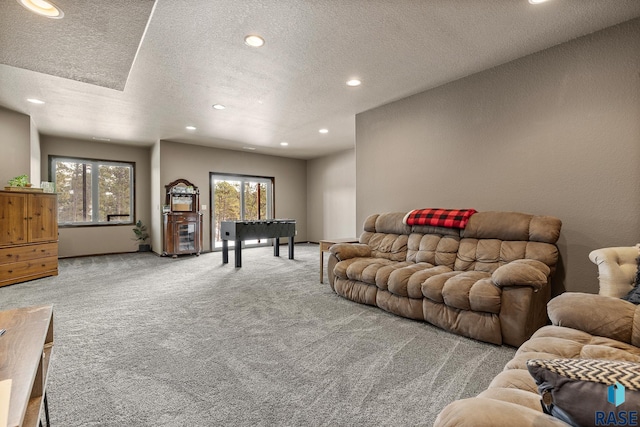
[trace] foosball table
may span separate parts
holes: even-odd
[[[294,238],[296,234],[296,224],[295,220],[287,219],[269,219],[267,220],[256,220],[244,221],[240,220],[232,221],[222,221],[220,231],[222,243],[222,251],[223,263],[228,263],[229,240],[234,241],[235,267],[241,267],[242,263],[241,246],[243,240],[266,239],[271,238],[275,239],[274,246],[274,256],[279,256],[280,237],[288,237],[288,241],[289,259],[294,259]]]

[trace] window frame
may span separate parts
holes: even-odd
[[[209,217],[210,229],[210,251],[215,252],[223,250],[221,241],[219,246],[217,246],[216,235],[215,212],[216,208],[215,203],[215,180],[241,181],[240,192],[241,220],[244,220],[244,211],[243,207],[245,202],[244,183],[248,181],[254,181],[268,183],[270,187],[270,197],[267,195],[267,218],[263,219],[272,219],[276,218],[275,208],[276,192],[274,176],[266,176],[219,172],[209,172],[209,189],[210,209]],[[265,242],[257,243],[250,243],[248,247],[253,247],[266,246],[270,245],[272,239],[263,239]],[[229,241],[230,247],[233,247],[233,241]],[[246,247],[246,242],[242,241],[242,246]]]
[[[60,223],[58,216],[58,228],[96,227],[130,226],[136,224],[136,163],[131,161],[112,160],[70,156],[56,155],[48,155],[49,163],[48,178],[50,182],[56,183],[56,191],[58,191],[55,174],[56,168],[56,162],[65,162],[65,161],[78,163],[91,164],[92,168],[92,181],[91,185],[92,193],[91,200],[95,205],[91,207],[97,213],[99,200],[99,185],[94,185],[94,178],[96,184],[99,184],[99,173],[93,173],[94,169],[97,172],[100,166],[108,165],[111,166],[125,166],[130,167],[131,178],[130,183],[130,205],[131,207],[130,220],[123,222],[99,222],[99,214],[94,221],[88,222]]]

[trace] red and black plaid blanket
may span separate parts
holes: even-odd
[[[407,225],[424,225],[445,227],[454,228],[465,228],[470,216],[477,212],[475,209],[445,209],[429,208],[427,209],[419,209],[411,211],[405,216],[403,222]]]

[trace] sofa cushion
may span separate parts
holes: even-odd
[[[608,345],[603,343],[604,344],[590,344],[583,347],[580,354],[580,358],[590,359],[613,360],[626,361],[640,363],[640,349],[633,347],[634,350],[629,351],[627,350],[608,343]]]
[[[371,249],[371,257],[376,258],[386,259],[394,261],[405,261],[407,256],[407,249],[408,235],[401,234],[364,232],[361,236],[360,242],[368,245]]]
[[[529,340],[522,344],[518,349],[514,360],[524,358],[543,358],[534,354],[544,353],[552,356],[547,358],[591,358],[634,361],[640,359],[640,348],[614,339],[592,335],[586,332],[566,327],[552,325],[548,325],[536,331]],[[522,369],[524,364],[517,367]]]
[[[402,221],[405,213],[394,212],[396,213],[390,213],[374,214],[365,219],[364,228],[364,232],[373,232],[391,234],[402,234],[409,235],[411,232],[411,227],[406,225]]]
[[[534,359],[527,362],[528,369],[538,386],[545,412],[573,425],[603,425],[602,420],[608,420],[612,411],[616,419],[624,412],[635,411],[636,423],[640,404],[640,364],[628,362],[588,359]]]
[[[555,244],[559,236],[562,221],[554,217],[540,216],[514,212],[480,212],[472,215],[466,227],[461,233],[461,240],[457,258],[453,270],[493,272],[499,267],[517,259],[533,259],[543,262],[554,270],[558,255],[557,248]]]
[[[582,349],[587,343],[565,338],[557,337],[536,337],[535,334],[518,348],[517,357],[520,353],[543,352],[553,355],[557,358],[578,358]]]
[[[375,280],[374,284],[379,288],[385,290],[388,288],[389,279],[392,273],[399,269],[404,268],[408,266],[412,266],[413,264],[405,262],[394,262],[390,264],[379,268],[378,268],[375,274]]]
[[[473,310],[476,311],[486,311],[494,313],[499,313],[500,303],[500,290],[489,283],[489,287],[486,286],[486,279],[490,277],[487,273],[471,271],[463,273],[452,277],[446,281],[442,289],[443,300],[446,305],[463,310],[472,310],[471,296],[473,295],[479,305],[483,304],[482,298],[488,298],[491,303],[484,303],[488,309],[486,310]],[[474,292],[473,288],[480,287],[484,289],[484,292],[480,291]],[[494,292],[488,291],[492,287]]]
[[[462,238],[460,243],[454,267],[454,270],[469,271],[469,270],[482,271],[493,273],[499,267],[514,261],[524,259],[536,260],[543,263],[548,266],[555,266],[557,259],[557,249],[555,245],[544,243],[528,241],[505,241],[497,239]]]
[[[500,252],[502,241],[497,239],[485,239],[465,238],[461,240],[457,256],[453,270],[466,271],[470,271],[477,270],[491,273],[501,265]]]
[[[497,239],[507,241],[534,241],[555,244],[559,237],[561,225],[561,221],[557,218],[549,216],[538,216],[516,212],[505,212],[487,211],[485,212],[479,212],[471,216],[464,231],[462,233],[462,238],[493,239]]]
[[[547,306],[549,318],[553,324],[581,330],[597,336],[605,336],[620,341],[638,346],[640,342],[640,307],[618,298],[601,295],[575,292],[565,292],[551,300]]]
[[[388,289],[392,293],[396,295],[412,298],[422,298],[421,284],[430,277],[443,273],[450,272],[450,268],[446,266],[435,266],[429,263],[422,262],[415,264],[410,264],[393,270],[389,276],[386,287],[383,287],[378,284],[379,287]]]
[[[404,267],[411,264],[404,262],[398,262],[383,258],[353,258],[338,262],[334,268],[334,273],[337,277],[360,281],[370,285],[379,285],[381,288],[386,289],[387,280],[393,270]]]
[[[537,393],[537,387],[534,380],[526,369],[516,369],[512,370],[504,370],[494,377],[488,387],[489,388],[510,388],[528,391],[533,393]]]
[[[446,265],[449,269],[453,269],[456,258],[460,240],[459,235],[443,234],[429,234],[413,233],[408,237],[407,248],[407,261],[416,262],[416,263],[425,262],[435,265]]]
[[[442,291],[446,282],[451,278],[464,273],[461,271],[452,271],[443,273],[427,278],[421,285],[421,291],[423,296],[435,302],[440,303],[444,303],[444,299]]]
[[[500,313],[501,301],[501,290],[491,282],[489,273],[477,271],[469,271],[467,272],[446,272],[432,276],[423,281],[421,285],[421,291],[423,296],[437,303],[443,303],[448,306],[460,310],[469,310],[496,314]]]
[[[540,397],[538,393],[525,390],[521,390],[512,388],[493,387],[485,390],[476,396],[479,398],[489,398],[517,404],[538,411],[540,410]]]

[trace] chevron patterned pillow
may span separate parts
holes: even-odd
[[[527,368],[537,384],[541,399],[543,411],[573,426],[592,426],[619,425],[640,426],[640,364],[620,361],[585,359],[533,359],[527,361]]]

